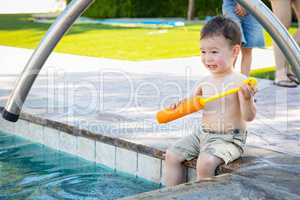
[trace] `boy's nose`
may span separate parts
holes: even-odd
[[[205,56],[204,60],[206,64],[210,64],[213,60],[214,59],[210,56],[209,55]]]

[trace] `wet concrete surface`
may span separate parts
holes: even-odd
[[[225,200],[229,199],[234,200],[270,200],[268,199],[277,200],[296,200],[300,199],[300,190],[299,186],[300,178],[300,157],[284,156],[268,157],[257,159],[255,163],[250,164],[231,174],[226,174],[210,179],[204,180],[201,182],[193,182],[176,186],[171,188],[164,188],[160,190],[141,194],[121,199],[124,200],[131,200],[135,199],[140,200],[148,200],[153,199],[169,200],[173,199],[180,200],[187,199],[192,200],[196,199],[211,200]]]

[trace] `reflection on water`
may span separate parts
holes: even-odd
[[[39,144],[35,144],[15,136],[0,132],[0,199],[91,199],[114,199],[160,188],[159,185],[140,179],[128,175],[117,173],[110,169],[94,163],[86,161],[80,158],[56,151]]]

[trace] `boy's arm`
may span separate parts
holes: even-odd
[[[179,101],[176,103],[170,105],[169,108],[174,110],[183,102],[187,100],[186,98],[184,99],[183,99]],[[202,96],[202,89],[199,85],[198,89],[197,87],[193,94],[193,98],[195,96]]]
[[[239,100],[240,104],[240,108],[242,117],[245,121],[251,121],[255,118],[256,114],[256,107],[254,101],[254,96],[256,92],[256,88],[252,88],[247,85],[245,85],[241,87],[241,89],[238,93]]]

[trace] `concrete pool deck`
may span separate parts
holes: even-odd
[[[197,84],[197,80],[207,72],[199,65],[200,61],[199,57],[171,59],[156,61],[145,61],[137,62],[95,58],[62,54],[56,54],[51,55],[44,67],[41,74],[36,81],[24,105],[23,111],[41,117],[68,124],[97,133],[114,137],[121,138],[134,143],[147,145],[163,151],[178,138],[191,132],[193,126],[200,114],[195,114],[182,120],[159,126],[154,119],[156,111],[164,105],[168,104],[191,93],[193,87]],[[294,174],[299,176],[299,167],[295,159],[300,157],[300,120],[299,116],[300,104],[300,87],[292,89],[275,87],[270,80],[259,80],[259,92],[257,96],[257,103],[258,111],[256,120],[249,124],[249,132],[247,144],[252,153],[263,156],[261,163],[270,163],[262,151],[269,151],[268,156],[279,157],[277,153],[271,152],[280,152],[291,164],[294,159],[296,168],[287,171],[289,175]],[[4,106],[16,79],[30,57],[32,50],[0,46],[1,57],[0,62],[1,69],[0,76],[0,106]],[[268,67],[274,65],[271,49],[255,50],[254,62],[256,66]],[[249,166],[250,170],[260,165]],[[285,166],[284,162],[279,162],[279,166]],[[272,169],[272,164],[268,166]]]

